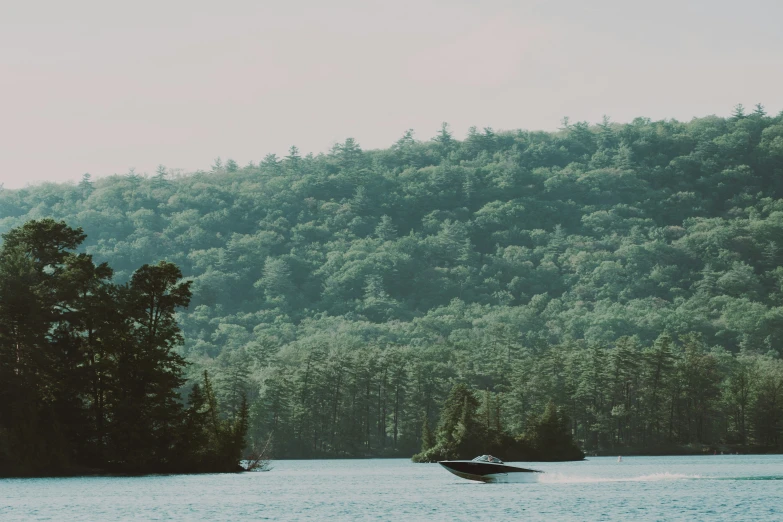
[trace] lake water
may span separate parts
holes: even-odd
[[[436,464],[414,464],[407,460],[355,460],[275,461],[272,472],[225,475],[68,478],[56,479],[0,479],[0,520],[396,520],[557,520],[783,520],[783,456],[716,456],[686,457],[627,457],[619,464],[616,458],[592,458],[579,463],[518,463],[545,471],[536,484],[480,484],[457,478]]]

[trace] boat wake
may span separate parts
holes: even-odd
[[[634,477],[602,477],[571,475],[566,475],[558,473],[545,473],[541,474],[536,477],[538,483],[550,483],[554,484],[561,483],[565,484],[578,483],[605,483],[628,482],[647,482],[662,481],[689,480],[707,478],[701,475],[693,474],[671,473],[665,472],[638,476]]]

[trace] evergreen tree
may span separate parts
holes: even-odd
[[[88,173],[84,173],[78,186],[82,194],[82,198],[88,198],[92,193],[94,189],[94,184],[91,179],[91,175]]]
[[[397,231],[390,217],[386,215],[382,215],[379,223],[375,229],[375,234],[380,240],[385,241],[393,241],[397,236]]]
[[[156,170],[156,172],[151,181],[151,186],[156,189],[165,188],[168,184],[168,172],[167,168],[163,165],[159,165]]]
[[[477,417],[479,402],[469,388],[462,382],[453,387],[443,407],[436,434],[436,445],[428,450],[414,457],[414,460],[425,461],[459,459],[471,455],[481,454],[483,440],[486,430]]]
[[[573,441],[568,417],[550,400],[541,416],[533,417],[529,422],[523,440],[531,446],[536,456],[536,460],[580,460],[584,458],[584,454]]]
[[[454,148],[455,142],[448,123],[443,122],[437,135],[432,139],[439,147],[442,155],[447,155]]]
[[[431,430],[429,420],[425,413],[422,417],[421,438],[421,452],[425,453],[435,446],[435,439],[434,435]]]
[[[256,284],[258,287],[263,288],[268,298],[277,301],[282,301],[289,294],[292,287],[291,278],[291,274],[287,263],[284,259],[268,257],[264,263],[263,276]]]

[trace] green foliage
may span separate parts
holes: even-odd
[[[207,403],[212,416],[216,409],[210,384],[205,381],[206,396],[195,387],[192,407],[185,410],[177,392],[184,384],[185,359],[176,351],[183,341],[175,316],[177,309],[187,307],[191,297],[190,282],[183,282],[179,267],[167,262],[139,267],[124,286],[111,283],[112,271],[107,264],[94,265],[91,255],[73,252],[85,238],[81,230],[50,219],[32,221],[5,234],[0,254],[0,396],[4,399],[0,404],[0,475],[28,475],[69,473],[100,469],[132,473],[184,471],[235,471],[248,427],[248,404],[242,401],[229,433],[212,440],[203,436],[205,422],[212,418],[199,410]]]
[[[175,314],[185,343],[172,339],[172,350],[194,364],[185,371],[194,379],[209,368],[226,417],[237,415],[243,392],[249,402],[250,441],[265,440],[273,431],[277,456],[412,455],[422,447],[423,413],[432,427],[454,383],[464,382],[473,390],[489,390],[500,404],[502,429],[516,438],[551,400],[569,416],[576,441],[585,449],[727,442],[781,448],[775,369],[783,348],[783,276],[780,247],[783,242],[783,118],[767,115],[760,106],[751,112],[738,106],[731,118],[705,117],[686,122],[638,118],[627,124],[568,122],[556,133],[475,129],[459,141],[445,124],[431,141],[416,139],[410,131],[387,150],[364,150],[350,138],[326,154],[304,155],[294,146],[284,158],[271,157],[245,167],[218,159],[210,170],[184,175],[162,168],[151,179],[132,173],[69,184],[48,184],[0,192],[0,231],[18,230],[4,244],[4,305],[13,321],[3,335],[36,347],[55,322],[46,312],[79,285],[43,292],[60,273],[83,273],[76,255],[67,264],[56,247],[19,249],[26,221],[54,218],[40,234],[59,234],[56,223],[65,219],[77,232],[62,239],[65,248],[88,232],[78,251],[96,260],[91,284],[109,277],[96,268],[110,262],[119,286],[110,292],[88,291],[79,306],[96,318],[93,339],[114,338],[116,316],[106,304],[121,298],[137,267],[165,259],[193,281],[191,306]],[[115,378],[109,362],[125,341],[92,343],[88,379],[102,383]],[[52,364],[77,365],[68,355],[45,352]],[[32,404],[18,396],[18,412]],[[20,349],[21,364],[34,357]]]
[[[434,447],[436,443],[434,434],[432,432],[429,425],[429,421],[426,416],[423,416],[421,439],[421,452],[425,454],[432,448]]]
[[[545,411],[539,416],[533,416],[521,440],[530,447],[535,456],[535,460],[580,460],[584,458],[584,454],[575,443],[571,434],[571,426],[568,418],[551,400],[547,405]]]
[[[440,420],[436,434],[435,445],[415,456],[413,461],[422,462],[431,462],[439,460],[450,460],[462,458],[468,455],[480,453],[485,441],[485,437],[487,433],[486,427],[482,426],[477,416],[479,402],[469,388],[462,382],[453,387],[441,410]]]
[[[736,351],[746,343],[767,339],[778,352],[783,340],[771,321],[755,321],[748,313],[777,314],[782,303],[770,289],[779,260],[783,187],[780,183],[781,118],[739,110],[733,119],[703,118],[687,123],[638,119],[628,125],[571,123],[560,133],[474,131],[461,143],[444,126],[432,141],[417,141],[409,131],[389,150],[364,151],[350,138],[323,156],[302,156],[295,147],[286,158],[268,157],[257,166],[217,161],[212,171],[179,176],[161,166],[150,179],[134,174],[84,181],[76,186],[51,184],[0,193],[0,230],[8,230],[40,217],[60,218],[91,232],[83,250],[115,267],[117,281],[126,282],[136,266],[162,258],[177,264],[194,283],[194,308],[182,313],[186,353],[196,358],[222,351],[211,338],[221,324],[238,324],[252,333],[257,327],[281,338],[292,328],[300,338],[302,321],[341,317],[352,328],[400,320],[404,342],[434,342],[440,333],[419,331],[414,320],[432,318],[455,299],[475,306],[471,320],[532,309],[535,296],[546,296],[553,304],[541,310],[541,326],[522,329],[526,343],[545,335],[551,343],[583,338],[591,342],[607,342],[627,334],[648,342],[665,329],[673,335],[702,331],[706,342]],[[366,294],[368,281],[381,280],[385,296],[379,302]]]
[[[216,394],[206,369],[203,374],[202,385],[194,384],[190,399],[190,406],[187,413],[190,418],[184,432],[189,442],[193,440],[202,443],[197,445],[190,444],[193,449],[183,464],[186,471],[210,472],[235,471],[241,469],[239,465],[246,443],[249,419],[249,406],[244,394],[235,414],[229,418],[221,417]]]

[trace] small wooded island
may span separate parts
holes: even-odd
[[[190,282],[182,282],[180,268],[166,262],[139,267],[126,284],[112,284],[112,269],[105,263],[95,264],[90,255],[74,252],[86,237],[81,230],[50,219],[31,222],[4,235],[0,256],[0,458],[0,475],[21,476],[102,473],[178,473],[238,471],[249,420],[246,402],[231,418],[220,417],[214,390],[207,373],[191,388],[187,407],[180,401],[177,391],[184,383],[184,360],[174,349],[183,341],[174,311],[187,306],[191,298]]]
[[[350,137],[324,154],[261,155],[246,165],[218,158],[208,170],[185,174],[161,167],[153,175],[125,174],[0,192],[0,356],[0,474],[15,475],[102,470],[129,472],[235,470],[244,449],[263,447],[271,433],[274,458],[463,457],[492,453],[506,460],[580,458],[569,439],[588,455],[781,452],[783,444],[783,114],[770,114],[760,105],[750,110],[737,106],[730,117],[707,116],[686,122],[638,118],[626,124],[564,121],[558,132],[475,129],[459,140],[445,124],[432,139],[418,140],[410,130],[386,150],[365,150]]]
[[[507,461],[562,461],[583,460],[584,454],[575,443],[570,432],[570,422],[562,411],[558,411],[554,403],[550,401],[541,416],[531,419],[524,434],[515,437],[504,431],[500,411],[500,404],[492,401],[487,390],[482,411],[479,415],[479,403],[472,391],[465,384],[457,384],[450,393],[441,412],[441,419],[434,437],[425,421],[422,439],[422,451],[412,457],[414,462],[435,462],[443,460],[465,460],[488,450],[495,454],[502,454]]]

